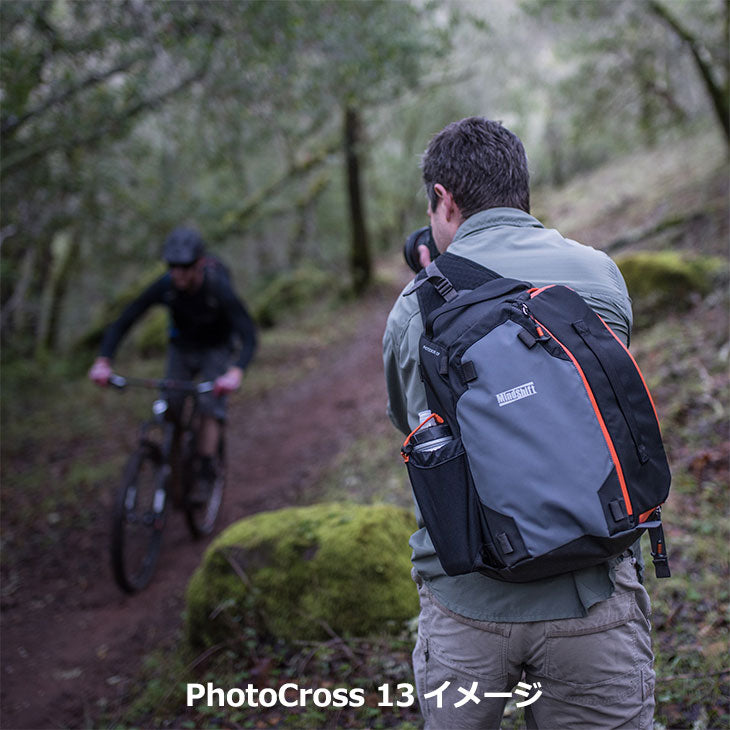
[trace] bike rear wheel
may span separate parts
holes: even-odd
[[[149,582],[155,570],[160,550],[162,532],[164,525],[165,495],[165,476],[162,456],[158,447],[150,442],[140,446],[131,456],[124,471],[123,481],[114,507],[111,536],[111,561],[116,582],[126,593],[134,593],[144,588]]]
[[[212,534],[220,510],[226,483],[225,445],[223,436],[221,435],[217,455],[214,460],[215,476],[206,501],[197,505],[186,500],[185,509],[186,518],[191,534],[195,537],[202,537]],[[192,459],[187,459],[187,468],[188,492],[197,476],[196,471],[192,467]]]

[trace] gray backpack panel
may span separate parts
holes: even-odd
[[[458,401],[456,412],[476,489],[482,502],[498,513],[525,516],[518,524],[527,552],[533,556],[549,552],[587,534],[608,535],[603,509],[593,485],[605,483],[613,469],[613,464],[603,435],[580,377],[572,363],[549,355],[543,348],[534,347],[528,352],[517,336],[523,328],[508,320],[467,349],[462,361],[472,361],[476,368],[476,377]],[[572,409],[564,409],[556,400],[568,399],[574,403]],[[565,510],[565,503],[573,505],[570,511]],[[525,504],[533,508],[526,512]]]

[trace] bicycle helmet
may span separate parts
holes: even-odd
[[[163,258],[170,266],[188,266],[192,264],[203,255],[205,247],[203,239],[197,231],[186,227],[178,227],[169,234],[164,243],[163,252]]]

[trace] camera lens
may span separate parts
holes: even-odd
[[[404,257],[407,264],[413,271],[417,273],[423,268],[420,263],[419,246],[424,245],[428,248],[430,255],[432,261],[440,254],[433,239],[430,226],[428,226],[418,229],[409,235],[404,245]]]

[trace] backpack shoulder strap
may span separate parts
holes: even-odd
[[[411,287],[404,295],[409,296],[416,291],[422,319],[425,326],[429,314],[445,303],[453,300],[460,291],[471,290],[489,281],[502,278],[499,274],[469,259],[453,254],[445,252],[418,274]]]

